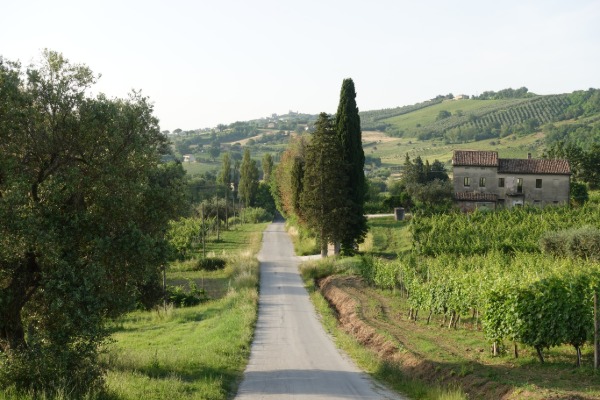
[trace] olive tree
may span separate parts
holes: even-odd
[[[184,209],[183,170],[180,164],[160,164],[160,155],[167,150],[167,141],[152,113],[152,106],[146,98],[135,92],[127,99],[110,99],[103,95],[92,97],[87,93],[97,79],[88,67],[71,63],[59,53],[46,50],[40,62],[23,70],[19,64],[0,59],[0,385],[13,385],[26,390],[61,390],[74,396],[101,386],[102,372],[97,363],[98,348],[107,337],[105,320],[128,310],[156,294],[160,268],[170,253],[165,235],[169,220]]]

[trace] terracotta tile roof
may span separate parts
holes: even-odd
[[[496,194],[488,193],[464,192],[455,192],[455,199],[461,201],[479,201],[492,202],[496,202],[498,197]]]
[[[493,167],[498,166],[498,155],[496,151],[485,151],[463,150],[455,150],[453,154],[452,165],[455,166],[476,166]]]
[[[571,174],[569,161],[562,159],[499,159],[498,170],[499,173],[533,174]]]
[[[459,166],[498,167],[498,173],[535,174],[571,174],[569,162],[563,159],[499,159],[496,151],[460,150],[455,150],[453,154],[452,165]]]

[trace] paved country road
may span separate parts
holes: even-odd
[[[339,352],[320,324],[297,270],[300,259],[294,255],[292,243],[281,222],[277,222],[268,226],[264,234],[262,248],[258,256],[261,266],[259,313],[250,359],[236,398],[240,400],[273,399],[400,399],[400,397],[387,391],[357,369],[352,362]]]

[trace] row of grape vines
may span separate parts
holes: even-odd
[[[410,228],[413,236],[413,245],[418,254],[425,256],[438,256],[444,254],[460,254],[464,255],[479,254],[485,254],[491,251],[498,251],[506,253],[523,252],[539,253],[539,240],[545,232],[561,230],[588,225],[600,228],[600,208],[594,204],[587,204],[581,208],[557,207],[505,209],[493,213],[479,212],[467,214],[442,214],[429,217],[416,218],[412,220]]]
[[[443,133],[451,129],[459,128],[464,129],[472,128],[481,129],[491,126],[501,127],[504,126],[515,126],[523,123],[529,120],[535,120],[540,125],[560,120],[569,106],[570,102],[567,95],[549,95],[547,96],[539,96],[532,98],[509,100],[498,102],[490,102],[489,105],[483,106],[461,116],[454,116],[437,121],[421,128],[423,130]]]
[[[416,251],[411,255],[392,261],[367,257],[360,271],[365,279],[378,287],[396,290],[406,297],[410,309],[409,318],[427,320],[443,317],[442,326],[456,327],[461,319],[472,317],[471,329],[481,329],[493,345],[494,353],[505,348],[504,344],[513,343],[516,357],[519,343],[533,347],[543,363],[545,349],[564,344],[572,345],[577,354],[577,363],[581,363],[581,347],[593,337],[593,295],[600,287],[600,262],[573,257],[559,258],[540,252],[539,239],[545,233],[585,225],[600,228],[600,205],[587,205],[578,209],[559,208],[506,210],[494,213],[455,214],[413,218],[411,222]]]
[[[430,322],[432,317],[443,316],[442,326],[456,327],[461,318],[469,316],[475,318],[470,329],[482,329],[497,353],[507,343],[514,343],[517,353],[517,342],[534,347],[543,363],[543,349],[565,344],[571,345],[576,349],[577,363],[581,363],[581,347],[593,337],[593,296],[600,284],[600,263],[578,259],[556,259],[546,255],[523,253],[512,255],[496,252],[485,255],[464,256],[448,255],[436,257],[418,257],[392,261],[374,258],[365,262],[362,268],[362,276],[378,287],[399,290],[407,299],[410,309],[409,317],[415,321],[420,318]]]

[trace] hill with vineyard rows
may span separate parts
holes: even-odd
[[[521,97],[486,96],[469,99],[455,98],[451,95],[439,96],[434,99],[413,105],[384,110],[369,111],[361,113],[362,127],[364,131],[377,130],[394,137],[415,137],[421,139],[442,138],[449,142],[461,142],[507,136],[514,133],[521,134],[531,134],[544,125],[584,117],[597,116],[600,112],[600,98],[598,90],[591,89],[586,91],[577,91],[569,94],[547,95],[536,95],[529,93],[521,93]]]
[[[535,157],[542,157],[545,151],[557,142],[574,144],[584,149],[595,143],[600,143],[600,89],[581,90],[566,94],[538,95],[528,92],[526,88],[516,89],[507,89],[496,92],[486,92],[476,97],[445,95],[415,104],[393,108],[360,112],[367,169],[373,166],[388,168],[404,165],[406,153],[412,158],[418,156],[431,162],[436,159],[446,163],[450,162],[453,149],[480,149],[497,151],[502,158],[525,158],[529,152]],[[279,156],[286,148],[290,137],[312,130],[316,115],[291,112],[285,115],[274,114],[268,117],[249,121],[241,121],[202,130],[186,131],[176,130],[171,136],[175,153],[181,158],[183,154],[194,154],[198,163],[186,164],[187,169],[195,173],[219,169],[218,160],[220,151],[230,151],[240,159],[242,147],[250,147],[253,157],[259,160],[264,153],[271,153],[277,162]]]

